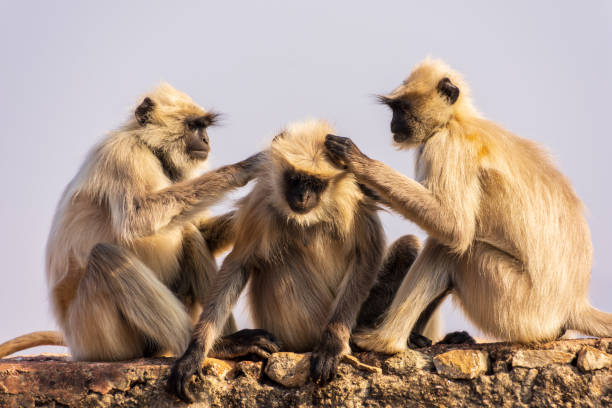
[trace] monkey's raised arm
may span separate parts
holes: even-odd
[[[123,195],[115,200],[110,200],[114,223],[122,239],[128,241],[137,237],[148,235],[165,227],[175,225],[181,225],[191,220],[208,207],[219,201],[225,194],[231,190],[245,185],[254,175],[258,161],[264,153],[259,153],[241,162],[216,169],[194,179],[174,184],[162,190],[138,196]]]
[[[397,172],[383,163],[369,158],[360,151],[349,138],[328,135],[325,143],[330,157],[336,164],[346,167],[355,175],[358,181],[375,190],[390,207],[425,230],[428,234],[458,252],[464,252],[474,240],[476,224],[476,217],[479,198],[478,178],[469,174],[455,175],[456,183],[445,186],[445,191],[437,195],[419,183]]]
[[[327,325],[316,348],[311,355],[311,377],[313,382],[323,385],[331,381],[335,375],[340,358],[345,354],[350,353],[349,339],[361,305],[366,299],[381,266],[385,244],[382,227],[378,218],[361,212],[358,216],[357,230],[353,235],[356,239],[353,257],[334,303]]]
[[[240,294],[244,288],[249,278],[249,271],[243,264],[242,260],[237,258],[233,250],[225,259],[204,302],[203,309],[189,345],[183,356],[178,359],[172,369],[169,379],[169,390],[185,401],[193,402],[193,397],[187,388],[192,376],[200,372],[203,361],[213,346],[215,340],[228,317]]]

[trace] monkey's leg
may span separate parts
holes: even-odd
[[[401,237],[390,246],[376,281],[370,292],[366,300],[362,305],[357,320],[356,329],[373,328],[383,316],[391,304],[396,293],[400,286],[403,279],[415,260],[421,247],[419,239],[413,235],[407,235]]]
[[[158,280],[153,273],[128,250],[114,245],[101,243],[96,245],[91,251],[86,269],[77,290],[76,297],[70,307],[66,329],[66,339],[76,360],[120,360],[141,357],[148,351],[167,350],[179,355],[186,349],[191,329],[191,322],[182,305],[169,289]]]
[[[397,293],[382,323],[375,330],[366,330],[353,334],[354,342],[363,349],[392,353],[400,352],[406,349],[408,338],[413,328],[428,305],[447,291],[451,283],[450,277],[456,267],[457,257],[450,252],[449,248],[439,243],[434,238],[428,238],[422,251],[408,272]]]
[[[216,262],[205,240],[205,236],[193,224],[187,224],[184,229],[183,240],[183,253],[181,261],[181,273],[172,286],[172,290],[183,303],[188,310],[194,324],[197,322],[202,310],[202,305],[208,291],[211,290],[213,280],[215,279],[218,270]],[[235,332],[237,329],[233,315],[230,315],[221,334],[229,334]]]

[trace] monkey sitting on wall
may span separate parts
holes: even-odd
[[[187,387],[192,375],[198,372],[219,331],[244,287],[249,282],[248,297],[254,324],[275,335],[287,350],[298,352],[313,351],[311,359],[311,377],[316,383],[325,384],[333,378],[340,358],[350,352],[349,338],[361,305],[366,298],[381,266],[385,241],[375,202],[364,194],[351,174],[339,170],[329,163],[324,153],[324,137],[333,129],[324,121],[309,121],[292,125],[274,138],[256,184],[251,193],[239,202],[235,222],[237,238],[234,247],[223,263],[207,299],[187,352],[175,363],[169,381],[170,390],[186,401],[194,401]],[[384,271],[394,266],[410,264],[418,253],[419,243],[415,237],[406,236],[395,243],[388,255],[394,258],[386,261]],[[375,298],[359,317],[360,324],[368,325],[381,313],[386,301]],[[379,290],[382,298],[388,291]]]
[[[500,339],[524,343],[549,341],[558,338],[567,330],[576,330],[591,336],[612,336],[612,316],[590,306],[587,295],[592,261],[592,248],[589,230],[583,214],[583,206],[566,179],[554,166],[546,153],[537,144],[518,137],[481,116],[472,105],[466,85],[458,74],[441,62],[426,60],[416,68],[402,85],[381,100],[391,108],[393,115],[391,125],[394,141],[401,147],[416,147],[416,181],[402,175],[383,164],[364,155],[350,139],[328,135],[325,143],[329,154],[336,164],[351,171],[358,181],[372,189],[396,211],[417,224],[429,234],[426,244],[406,276],[383,322],[373,330],[354,334],[354,340],[360,347],[390,353],[406,349],[406,339],[421,313],[451,291],[470,320],[485,333]]]
[[[207,128],[215,123],[216,114],[201,109],[185,94],[164,83],[139,104],[133,117],[121,128],[113,132],[91,151],[78,173],[65,190],[56,212],[47,246],[46,272],[53,311],[63,334],[52,332],[35,332],[0,346],[0,356],[36,345],[66,343],[76,360],[122,360],[170,352],[180,356],[187,347],[194,322],[200,314],[202,301],[217,271],[215,255],[233,242],[232,213],[213,218],[206,217],[206,209],[233,189],[245,185],[253,176],[259,156],[197,176],[205,163],[210,150]],[[220,357],[232,357],[241,353],[253,353],[265,356],[279,348],[264,331],[241,331],[218,342],[217,350]],[[228,312],[220,324],[228,334],[237,330],[233,319]]]

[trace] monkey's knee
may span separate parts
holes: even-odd
[[[401,271],[403,277],[414,262],[420,251],[422,246],[420,240],[415,235],[404,235],[395,241],[390,247],[384,262],[384,269],[389,270],[384,272],[390,272],[390,270]]]
[[[73,342],[83,358],[92,358],[98,360],[113,360],[140,357],[146,354],[152,354],[160,350],[170,350],[176,354],[183,351],[188,341],[192,324],[183,306],[170,290],[162,283],[152,271],[127,249],[111,244],[97,244],[91,251],[85,273],[79,285],[76,298],[71,311]],[[91,322],[101,322],[104,324],[96,324]]]

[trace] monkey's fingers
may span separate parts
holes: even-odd
[[[311,355],[311,361],[310,370],[311,380],[318,385],[323,386],[332,381],[336,374],[337,368],[340,358],[339,356],[332,356],[313,352]]]
[[[260,347],[256,345],[252,345],[246,350],[246,354],[253,354],[258,356],[263,359],[267,359],[269,358],[271,353]]]
[[[192,375],[187,376],[179,370],[176,365],[173,368],[168,381],[168,391],[176,396],[185,402],[190,403],[194,403],[194,398],[188,388],[189,383]]]
[[[331,163],[335,165],[340,168],[347,169],[346,146],[336,140],[340,138],[332,135],[327,135],[325,140],[326,154]]]

